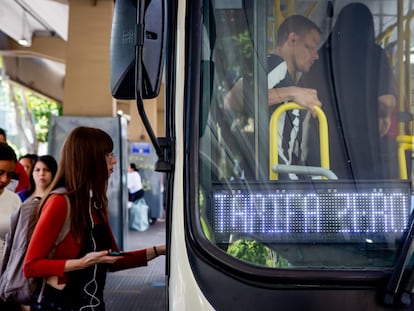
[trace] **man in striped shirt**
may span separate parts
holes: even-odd
[[[288,102],[294,102],[309,109],[314,116],[315,114],[314,105],[321,106],[316,90],[295,86],[301,73],[308,72],[313,64],[318,58],[318,49],[320,42],[320,30],[317,25],[304,16],[298,15],[292,15],[285,19],[279,27],[277,45],[273,54],[268,56],[268,102],[270,109],[270,113],[281,104]],[[298,110],[293,110],[286,113],[279,119],[279,146],[278,150],[279,160],[279,164],[296,165],[301,164],[301,145],[303,121],[306,111]],[[226,109],[241,110],[243,101],[242,99],[243,79],[240,79],[226,97],[224,103]],[[287,176],[280,174],[279,178],[297,179],[298,178],[294,173]]]

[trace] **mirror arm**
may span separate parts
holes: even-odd
[[[172,139],[164,138],[157,138],[148,119],[144,106],[142,94],[142,60],[144,40],[144,31],[145,27],[144,22],[144,11],[142,7],[144,0],[139,0],[137,3],[137,13],[138,11],[137,20],[136,56],[135,69],[135,83],[136,103],[139,115],[154,147],[158,159],[155,165],[155,171],[166,172],[172,171],[173,165],[171,161]]]

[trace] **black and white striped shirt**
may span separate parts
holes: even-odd
[[[301,150],[302,126],[305,115],[304,111],[302,110],[295,109],[282,114],[281,118],[279,119],[278,132],[278,157],[279,164],[296,165],[301,164]],[[294,86],[295,82],[288,72],[287,65],[282,57],[275,55],[268,55],[268,67],[269,71],[268,76],[268,89],[275,88]],[[294,174],[285,175],[279,174],[279,179],[298,179],[298,177]],[[270,117],[273,112],[281,103],[270,107]]]

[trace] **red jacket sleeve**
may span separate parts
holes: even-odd
[[[125,256],[116,262],[110,267],[110,271],[117,271],[132,268],[143,266],[146,266],[148,262],[147,261],[146,248],[141,250],[132,251],[126,252],[130,254],[129,256]],[[109,228],[109,231],[111,235],[112,243],[113,247],[111,248],[114,250],[118,250],[118,246],[113,235],[111,228]]]
[[[124,256],[121,260],[120,258],[116,263],[114,263],[110,269],[110,271],[116,271],[143,266],[147,266],[146,248],[141,250],[126,252],[132,255],[128,256]]]
[[[35,228],[30,242],[28,248],[24,263],[24,275],[27,277],[40,277],[55,276],[64,277],[64,267],[67,259],[76,258],[79,252],[79,248],[76,243],[76,239],[69,233],[67,237],[57,246],[54,255],[54,259],[47,259],[63,226],[66,218],[68,206],[64,195],[53,195],[48,198],[43,207],[41,215]]]

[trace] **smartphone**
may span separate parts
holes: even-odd
[[[114,251],[112,251],[108,253],[108,256],[128,256],[132,254],[129,253]]]

